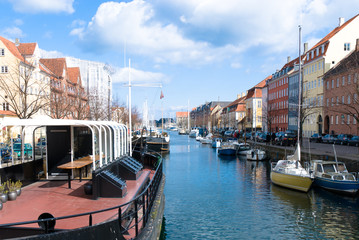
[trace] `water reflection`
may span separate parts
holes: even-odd
[[[343,197],[323,190],[312,189],[309,193],[303,193],[279,187],[271,184],[269,162],[248,161],[244,158],[227,156],[219,157],[216,149],[212,149],[210,145],[204,145],[186,136],[180,136],[171,134],[171,152],[165,160],[166,188],[165,186],[166,202],[165,214],[166,220],[166,239],[306,239],[332,239],[336,238],[355,239],[359,232],[358,198]]]

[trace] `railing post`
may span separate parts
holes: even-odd
[[[118,212],[118,219],[119,227],[122,235],[122,222],[121,224],[122,220],[122,212],[121,207],[119,207]]]
[[[142,222],[143,224],[142,223],[142,228],[144,228],[146,224],[146,208],[145,204],[146,206],[145,202],[146,204],[145,199],[145,194],[143,194],[142,197],[142,201],[143,207],[142,205],[143,211],[143,216],[142,220],[143,218]]]
[[[146,216],[146,220],[147,222],[149,211],[149,190],[147,187],[146,194],[146,202],[147,210],[146,208],[147,213]]]
[[[47,235],[48,231],[48,222],[49,224],[48,220],[46,221],[45,222],[45,232]]]
[[[137,200],[136,198],[134,202],[135,206],[134,205],[135,209],[135,233],[136,235],[135,234],[136,238],[138,234],[138,209],[137,204]]]
[[[92,226],[92,214],[90,214],[89,217],[89,226]]]

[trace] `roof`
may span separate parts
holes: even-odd
[[[69,80],[74,84],[79,84],[81,87],[81,83],[80,68],[78,67],[72,67],[67,69],[68,71]],[[79,83],[78,81],[79,78]]]
[[[63,69],[67,67],[65,58],[55,58],[51,59],[40,59],[40,62],[46,66],[49,69],[56,75],[59,77],[61,77],[63,73]]]
[[[248,91],[247,95],[245,99],[247,99],[252,98],[255,94],[255,89],[261,89],[265,87],[266,83],[266,81],[272,79],[272,75],[270,75],[267,77],[259,83],[253,87],[249,90]],[[262,97],[262,93],[260,92],[261,93],[256,93],[256,97]]]
[[[340,26],[339,26],[335,28],[323,38],[308,51],[307,53],[315,49],[323,44],[327,42],[339,32],[343,29],[356,18],[359,16],[359,14],[357,14],[357,15],[347,21]],[[316,59],[321,56],[325,54],[328,48],[328,43],[325,47],[324,52],[320,52],[318,56],[314,56],[314,57],[310,59],[306,59],[305,62],[309,62]]]
[[[16,46],[15,43],[12,42],[7,39],[4,38],[0,36],[0,40],[3,42],[6,47],[13,55],[19,59],[19,60],[24,61],[24,58],[23,57]]]
[[[13,112],[11,111],[8,111],[0,110],[0,115],[15,116],[17,115]]]
[[[24,55],[33,55],[36,47],[37,45],[37,43],[20,43],[18,47],[17,47],[20,53]]]
[[[183,118],[188,116],[188,112],[176,112],[176,117],[179,118]]]

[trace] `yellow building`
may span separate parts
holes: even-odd
[[[343,18],[339,18],[339,25],[316,44],[308,51],[305,50],[306,58],[303,65],[303,113],[302,115],[305,119],[303,125],[303,134],[305,137],[309,137],[314,133],[323,133],[323,108],[324,104],[323,99],[323,75],[332,67],[347,55],[355,46],[356,40],[359,36],[359,32],[357,31],[359,28],[359,15],[357,15],[346,22],[345,23]]]

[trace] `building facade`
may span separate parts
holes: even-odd
[[[359,83],[358,79],[359,71],[359,39],[357,39],[355,49],[351,51],[351,53],[332,68],[324,75],[324,98],[325,102],[324,113],[324,133],[343,134],[348,134],[359,135],[359,127],[358,123],[359,109],[359,101],[358,97],[359,93]]]
[[[315,133],[323,133],[323,112],[324,110],[323,75],[336,64],[344,58],[350,51],[355,46],[356,40],[359,36],[359,17],[356,15],[345,23],[343,18],[339,18],[339,25],[310,49],[306,54],[306,58],[303,65],[303,104],[305,119],[303,125],[303,132],[304,136],[308,137]]]

